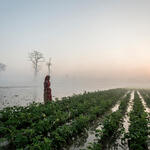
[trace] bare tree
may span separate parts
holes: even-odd
[[[36,78],[38,71],[40,70],[39,66],[40,68],[39,63],[44,61],[44,58],[42,53],[37,51],[32,51],[34,52],[29,53],[29,58],[33,65],[34,70],[34,74]]]
[[[51,58],[49,58],[49,60],[46,64],[48,68],[48,75],[50,75],[50,69],[52,68],[50,68],[52,64],[51,63]]]
[[[2,63],[0,63],[0,72],[3,71],[5,71],[6,67],[6,65]]]

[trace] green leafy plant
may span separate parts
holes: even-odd
[[[146,112],[143,110],[145,110],[143,105],[136,91],[135,95],[133,109],[130,114],[130,122],[129,131],[126,135],[125,133],[125,139],[129,140],[128,141],[129,149],[132,150],[148,150],[147,142],[148,138],[148,132],[149,134],[148,127],[148,116]]]
[[[34,103],[28,106],[24,107],[14,107],[10,108],[10,107],[4,109],[0,111],[1,116],[0,119],[0,138],[5,138],[9,140],[11,146],[15,149],[43,149],[41,148],[48,149],[59,149],[63,147],[68,144],[69,140],[72,140],[72,138],[83,132],[88,128],[92,121],[96,120],[98,117],[103,115],[107,111],[118,101],[120,97],[124,95],[127,90],[125,89],[112,89],[112,90],[93,92],[88,92],[78,95],[74,95],[71,97],[65,97],[60,101],[48,103],[46,105],[38,103]]]
[[[93,150],[102,149],[106,149],[106,145],[114,143],[115,141],[118,137],[119,136],[123,133],[124,133],[123,122],[123,117],[126,111],[130,97],[130,93],[128,93],[126,97],[122,99],[119,107],[119,110],[116,111],[107,116],[106,117],[104,120],[102,130],[98,130],[95,135],[98,139],[97,140],[98,142],[91,143],[91,144],[88,149]]]

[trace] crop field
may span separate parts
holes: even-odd
[[[86,92],[82,94],[78,95],[74,95],[70,97],[65,97],[60,100],[46,104],[36,103],[31,104],[25,107],[7,107],[0,111],[0,149],[9,150],[74,150],[79,150],[83,149],[90,150],[103,150],[108,149],[113,150],[118,149],[122,150],[126,149],[133,150],[149,150],[149,118],[150,96],[150,90],[124,89],[111,89],[111,90],[91,92]],[[94,138],[92,139],[88,133],[94,126]],[[72,146],[77,140],[82,141],[82,145],[78,143],[78,146]],[[88,144],[85,144],[87,138],[91,139]],[[83,141],[82,136],[88,134]],[[117,108],[112,111],[113,107]],[[129,111],[129,106],[131,108]]]

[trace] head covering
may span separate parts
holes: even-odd
[[[50,76],[48,75],[45,77],[45,81],[49,81],[50,80]]]

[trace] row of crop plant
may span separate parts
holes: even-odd
[[[125,139],[129,140],[128,141],[128,145],[130,150],[148,150],[147,142],[148,138],[149,131],[148,126],[149,118],[148,120],[148,115],[145,111],[145,109],[137,92],[135,92],[134,101],[133,109],[130,114],[130,121],[129,132],[125,135]]]
[[[19,122],[14,121],[14,126],[18,126],[16,124],[18,123],[21,127],[25,126],[26,127],[31,126],[29,125],[33,122],[37,122],[41,119],[46,116],[53,116],[54,119],[58,117],[56,116],[59,116],[59,113],[65,113],[69,116],[65,117],[66,120],[64,122],[75,117],[84,112],[85,112],[85,110],[96,103],[97,103],[98,98],[101,102],[101,99],[109,99],[107,98],[116,96],[116,99],[120,97],[124,92],[120,89],[121,90],[111,90],[100,92],[87,93],[82,95],[75,95],[71,97],[67,97],[60,101],[50,103],[47,105],[39,104],[35,104],[35,103],[27,107],[9,107],[0,112],[3,117],[1,119],[2,122],[5,122],[15,120],[17,119]]]
[[[137,92],[135,92],[134,97],[134,102],[133,109],[130,113],[129,115],[130,119],[130,123],[128,131],[128,133],[126,133],[122,132],[122,133],[124,136],[122,139],[122,143],[124,143],[124,141],[128,141],[128,144],[129,150],[148,150],[148,146],[147,143],[149,131],[148,126],[149,118],[148,120],[148,115],[145,111],[144,107],[139,96]],[[108,143],[110,138],[116,139],[116,135],[122,131],[124,131],[122,124],[122,116],[124,116],[120,114],[120,107],[119,110],[113,113],[106,118],[104,122],[102,130],[98,136],[98,142],[92,144],[89,148],[89,149],[94,150],[102,150],[106,149],[105,145]],[[107,138],[104,138],[105,137]]]
[[[82,114],[78,117],[74,119],[71,123],[72,124],[65,124],[61,126],[60,126],[54,131],[50,133],[49,138],[50,140],[51,138],[51,142],[47,144],[49,148],[50,146],[51,148],[52,149],[62,149],[63,146],[69,144],[69,141],[71,141],[73,137],[74,137],[81,133],[86,129],[88,128],[89,124],[91,124],[92,121],[97,119],[97,118],[105,113],[111,107],[114,102],[116,103],[116,95],[115,97],[111,97],[111,95],[108,99],[104,99],[100,101],[100,103],[96,106],[94,106],[86,110],[87,112],[86,114]],[[39,142],[40,147],[42,147],[46,145],[45,142],[43,145],[43,141],[41,142]],[[33,147],[31,144],[30,149],[32,146],[32,148],[36,146],[34,145]],[[46,149],[45,146],[44,148]]]
[[[88,149],[93,150],[103,150],[109,147],[111,144],[112,143],[119,137],[124,130],[123,127],[123,117],[126,111],[130,97],[130,93],[128,93],[126,97],[122,99],[122,101],[121,102],[118,110],[112,113],[105,118],[103,124],[102,130],[97,130],[96,133],[97,138],[98,136],[97,142],[92,143],[88,148]]]
[[[142,89],[140,90],[139,90],[141,94],[144,99],[144,101],[145,101],[147,106],[150,108],[150,90],[148,90],[144,89],[146,90]]]
[[[99,92],[89,93],[81,95],[76,95],[71,98],[71,97],[64,99],[64,97],[62,101],[53,102],[46,105],[40,104],[33,104],[27,107],[17,107],[7,108],[0,112],[2,116],[0,122],[1,120],[1,124],[13,126],[13,128],[19,129],[26,128],[32,126],[33,123],[37,123],[36,124],[47,117],[49,117],[49,118],[51,122],[48,126],[53,126],[56,128],[58,123],[58,125],[60,125],[66,122],[71,119],[72,119],[81,114],[86,112],[90,107],[95,106],[99,103],[109,98],[107,94],[105,94],[109,91],[105,91],[103,92]],[[123,91],[121,90],[119,94],[117,95],[115,90],[109,90],[113,97],[115,95],[117,99],[121,96]],[[1,137],[4,134],[8,134],[4,132],[0,134]]]
[[[90,123],[98,117],[102,115],[116,103],[118,99],[126,93],[127,89],[115,89],[113,90],[104,91],[89,93],[85,93],[81,95],[75,95],[72,97],[65,97],[62,101],[58,101],[46,104],[47,105],[41,104],[33,104],[26,107],[19,107],[7,108],[1,111],[0,112],[0,141],[6,139],[10,142],[9,147],[16,149],[42,149],[47,150],[60,149],[64,146],[68,144],[68,141],[78,134],[84,131],[85,127],[86,129]],[[71,123],[67,124],[66,123],[71,120]]]

